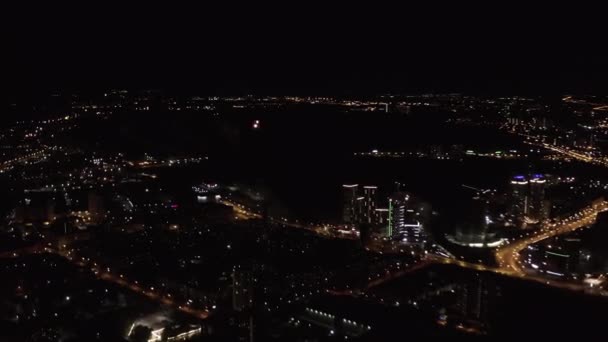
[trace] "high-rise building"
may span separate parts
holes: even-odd
[[[547,180],[540,174],[534,174],[529,177],[521,176],[515,176],[511,181],[510,208],[510,213],[512,220],[516,226],[523,227],[528,224],[534,224],[543,221],[548,218],[549,210],[549,203],[545,199],[545,189]]]
[[[58,214],[56,208],[56,201],[52,194],[45,192],[38,192],[34,193],[31,193],[23,200],[22,205],[16,208],[15,213],[15,221],[21,223],[33,223],[52,222],[57,218]]]
[[[102,196],[95,192],[90,192],[88,195],[88,211],[92,220],[95,222],[100,222],[106,215],[106,210],[104,205],[104,201]]]
[[[377,206],[377,186],[364,186],[363,188],[364,196],[361,220],[366,223],[373,224],[375,223],[375,210]]]
[[[361,196],[356,197],[355,206],[355,212],[354,223],[360,224],[358,223],[366,222],[363,218],[365,215],[365,197]]]
[[[375,208],[375,216],[374,221],[377,228],[382,236],[388,237],[392,237],[392,230],[389,224],[389,218],[390,214],[389,209],[385,208]]]
[[[478,228],[478,232],[485,235],[487,232],[489,227],[492,222],[490,218],[489,211],[491,193],[487,193],[483,191],[479,191],[473,196],[472,201],[470,213],[470,217],[468,219],[469,223]]]
[[[425,206],[421,203],[417,203],[408,194],[401,192],[396,192],[389,200],[389,228],[390,236],[396,239],[409,244],[423,244],[426,240],[422,222],[426,213],[423,213]]]
[[[516,225],[521,225],[524,221],[526,214],[527,216],[528,202],[528,192],[529,182],[525,176],[520,175],[514,177],[511,181],[511,189],[510,200],[511,204],[510,212],[513,219]]]
[[[495,317],[497,297],[500,297],[500,289],[493,278],[481,273],[474,273],[470,279],[466,279],[458,290],[459,294],[459,298],[456,304],[456,307],[462,317],[467,323],[481,330],[487,329]]]
[[[358,186],[357,184],[344,184],[343,187],[343,194],[344,198],[343,207],[343,222],[348,223],[356,223],[359,209],[358,208],[357,198]]]
[[[400,235],[403,231],[405,226],[406,216],[406,211],[409,198],[409,195],[399,192],[389,198],[389,231],[391,232],[391,236]]]
[[[538,222],[542,221],[546,219],[545,190],[545,186],[546,180],[540,175],[535,175],[529,180],[530,188],[530,194],[528,202],[527,216],[530,222]]]
[[[253,305],[253,295],[255,279],[253,270],[248,267],[240,265],[234,267],[232,275],[232,288],[233,290],[232,295],[233,309],[240,312],[251,309]]]

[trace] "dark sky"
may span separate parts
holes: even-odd
[[[215,93],[356,93],[441,91],[495,93],[561,93],[568,92],[605,94],[608,90],[608,57],[604,47],[606,30],[600,21],[575,14],[555,17],[550,13],[532,14],[520,17],[518,8],[505,14],[497,8],[485,14],[454,12],[448,9],[419,12],[415,9],[360,11],[355,15],[339,11],[283,9],[281,13],[267,11],[263,13],[199,8],[181,11],[157,9],[150,12],[131,7],[128,11],[89,9],[76,13],[59,11],[30,13],[11,22],[9,30],[9,79],[13,93],[18,94],[61,88],[84,90],[111,87],[139,87],[199,91]]]

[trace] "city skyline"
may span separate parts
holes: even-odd
[[[584,24],[574,25],[574,10],[563,18],[544,10],[541,17],[513,6],[479,14],[462,6],[421,11],[411,7],[399,10],[367,8],[359,15],[308,6],[282,13],[264,9],[222,12],[208,6],[183,14],[164,7],[156,14],[153,6],[96,9],[77,14],[54,5],[47,11],[11,12],[9,23],[7,91],[3,92],[0,125],[0,189],[0,342],[339,341],[577,339],[602,340],[608,301],[608,57],[601,47],[604,21],[581,15]]]

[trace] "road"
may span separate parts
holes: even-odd
[[[555,287],[576,291],[590,291],[589,287],[585,283],[551,279],[526,273],[522,267],[520,259],[520,252],[529,246],[545,239],[570,232],[594,224],[598,213],[608,209],[608,202],[602,201],[593,204],[568,218],[546,226],[542,229],[522,239],[498,248],[495,253],[496,259],[499,265],[495,267],[429,254],[420,263],[412,265],[410,269],[403,270],[396,274],[387,273],[386,277],[369,282],[367,289],[405,274],[415,271],[433,264],[449,264],[473,270],[491,272],[506,276],[520,278],[541,283]],[[242,206],[225,201],[224,204],[232,206],[237,214],[247,218],[262,218],[259,214],[248,210]],[[309,227],[280,220],[279,223],[294,227],[307,229],[319,234],[319,227]],[[351,290],[334,294],[352,294]],[[604,290],[595,294],[608,295]]]
[[[0,173],[2,173],[10,170],[15,164],[24,163],[32,159],[38,158],[45,155],[43,154],[46,152],[46,148],[41,149],[41,150],[24,155],[18,156],[12,159],[0,162]]]
[[[544,143],[534,144],[540,146],[541,146],[547,149],[564,155],[571,158],[581,161],[598,165],[608,167],[608,163],[605,159],[601,158],[597,158],[578,152],[568,149],[559,147],[551,144]]]
[[[486,271],[514,278],[541,283],[545,285],[570,291],[583,292],[594,295],[608,296],[608,292],[597,288],[592,289],[587,285],[582,282],[568,281],[565,280],[549,279],[545,277],[524,273],[518,273],[515,271],[498,267],[494,267],[458,260],[437,256],[430,256],[429,259],[437,264],[444,264],[455,265],[460,267],[477,271]]]
[[[598,213],[608,210],[608,202],[602,201],[593,204],[570,217],[549,225],[517,241],[499,248],[494,252],[499,266],[495,267],[429,254],[420,261],[407,268],[394,272],[388,272],[379,278],[372,279],[363,290],[377,286],[391,280],[434,264],[447,264],[477,271],[485,271],[542,283],[551,286],[574,291],[582,291],[593,294],[608,295],[606,291],[596,289],[592,293],[586,284],[579,282],[557,280],[526,273],[520,261],[520,252],[529,246],[545,239],[586,227],[594,223]],[[46,252],[54,253],[62,256],[81,267],[90,267],[98,279],[115,284],[144,296],[153,301],[169,306],[200,319],[204,319],[210,315],[208,310],[194,308],[187,304],[179,304],[171,294],[162,294],[153,288],[147,289],[143,287],[135,280],[130,280],[120,274],[112,273],[110,269],[100,267],[96,263],[76,257],[68,251],[71,244],[76,241],[89,238],[89,234],[85,232],[66,237],[54,238],[26,248],[0,254],[0,258],[8,258],[26,254]],[[322,226],[314,227],[288,221],[284,219],[271,219],[277,223],[300,229],[305,229],[326,236],[330,235],[327,228]],[[224,204],[233,206],[235,213],[243,218],[261,218],[261,215],[224,200]],[[344,291],[329,291],[336,295],[355,295],[351,289]],[[58,250],[50,247],[49,241],[64,248]]]
[[[608,201],[597,202],[575,214],[558,222],[545,226],[543,229],[515,242],[496,249],[495,255],[498,263],[498,267],[494,267],[431,254],[427,254],[425,258],[408,268],[397,272],[389,273],[380,278],[371,280],[367,285],[367,289],[403,275],[413,272],[434,264],[445,264],[478,271],[491,272],[502,275],[537,282],[554,287],[574,291],[581,291],[592,294],[607,296],[608,292],[595,288],[592,292],[588,285],[582,282],[552,279],[541,276],[526,273],[521,264],[520,257],[520,252],[529,246],[545,239],[586,227],[594,223],[598,213],[608,210]],[[347,291],[329,292],[338,295],[354,295],[353,291]]]
[[[198,309],[191,306],[187,303],[181,304],[176,301],[173,295],[166,293],[161,293],[153,287],[149,288],[145,288],[140,285],[138,281],[129,279],[123,275],[112,272],[110,268],[106,268],[102,267],[97,263],[82,257],[75,257],[71,251],[63,251],[47,248],[46,251],[62,256],[74,264],[81,267],[90,268],[98,279],[114,284],[146,297],[150,300],[173,308],[200,319],[206,319],[209,315],[209,311],[202,309]]]
[[[520,261],[521,255],[521,251],[529,246],[538,242],[558,235],[565,234],[590,225],[594,223],[599,212],[604,211],[608,209],[608,202],[603,202],[594,204],[582,210],[570,218],[564,219],[556,223],[544,226],[543,228],[534,234],[516,242],[497,248],[495,255],[500,269],[507,273],[512,273],[518,276],[524,276],[525,272]]]
[[[528,140],[524,142],[530,145],[541,147],[560,154],[573,159],[584,162],[605,167],[608,167],[608,158],[604,157],[594,157],[579,151],[573,150],[567,147],[562,147],[555,145],[547,143],[541,142],[537,142]],[[514,133],[520,136],[530,139],[536,139],[536,137],[521,133]]]
[[[208,317],[210,312],[204,309],[198,309],[193,307],[186,302],[181,305],[171,294],[167,293],[162,294],[153,288],[147,289],[141,286],[137,280],[130,280],[123,275],[113,273],[110,268],[106,268],[102,267],[97,263],[82,257],[77,257],[69,249],[74,242],[90,238],[91,234],[87,232],[80,232],[66,236],[52,237],[48,239],[43,243],[39,243],[28,247],[0,254],[0,258],[14,258],[26,254],[49,253],[59,255],[75,265],[89,269],[94,272],[97,279],[114,284],[146,297],[150,300],[173,308],[197,318],[204,319]],[[60,246],[59,250],[53,246]]]
[[[276,218],[272,217],[268,220],[273,223],[283,225],[288,227],[307,230],[323,237],[328,237],[346,239],[357,239],[357,235],[339,233],[336,227],[328,224],[324,225],[309,225],[291,221],[286,218]],[[262,215],[242,205],[224,199],[219,201],[220,203],[233,208],[237,219],[263,219]]]
[[[404,267],[398,270],[394,271],[386,271],[379,277],[374,278],[369,280],[365,286],[361,288],[356,289],[336,290],[330,289],[325,292],[333,295],[344,296],[354,296],[362,292],[383,284],[391,280],[398,278],[425,268],[435,263],[432,259],[422,259],[409,266],[403,265]]]

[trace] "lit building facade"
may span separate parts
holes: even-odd
[[[389,224],[389,218],[390,214],[389,209],[385,208],[375,208],[375,214],[374,221],[376,226],[379,230],[381,234],[386,237],[392,237],[392,232],[391,227]]]
[[[343,187],[343,197],[344,195],[343,204],[343,222],[348,223],[356,223],[358,218],[359,209],[358,196],[358,184],[344,184]]]
[[[362,222],[367,222],[362,219],[365,215],[365,197],[361,196],[356,197],[355,206],[355,215],[353,223],[357,223],[358,224]]]
[[[536,174],[529,177],[521,176],[515,176],[511,181],[510,206],[510,213],[512,220],[516,226],[523,227],[529,224],[535,224],[543,221],[547,219],[549,215],[549,204],[545,198],[545,192],[547,181],[542,174]]]
[[[510,199],[511,203],[510,207],[510,213],[516,225],[521,225],[524,221],[526,214],[527,216],[528,202],[528,191],[529,183],[526,177],[520,175],[514,177],[511,181],[511,188]]]
[[[546,219],[548,214],[546,208],[548,207],[545,203],[545,188],[546,180],[540,175],[535,175],[529,180],[530,188],[530,194],[528,204],[527,215],[528,219],[532,222],[540,222]]]
[[[496,312],[496,304],[501,291],[493,278],[484,274],[476,273],[470,278],[463,282],[457,292],[459,296],[456,306],[457,311],[462,318],[465,325],[480,331],[483,331],[489,328],[489,324],[494,320]]]
[[[409,194],[398,192],[389,198],[389,228],[390,236],[397,240],[410,244],[424,244],[426,241],[426,235],[423,228],[424,214],[425,206],[411,199]]]
[[[250,310],[253,305],[253,296],[255,279],[253,270],[241,265],[238,265],[234,267],[232,275],[232,299],[233,309],[236,311],[243,311]]]
[[[371,224],[375,224],[375,210],[377,207],[377,186],[363,186],[363,206],[361,212],[361,216],[360,221]]]

